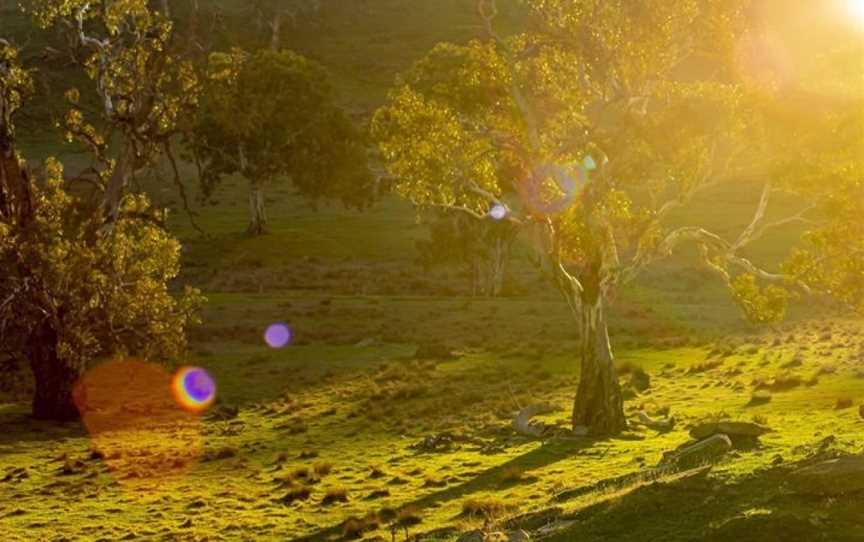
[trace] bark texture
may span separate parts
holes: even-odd
[[[267,221],[263,188],[259,185],[253,185],[250,189],[249,197],[250,219],[250,223],[247,232],[250,235],[255,236],[265,234]]]
[[[581,367],[579,384],[573,407],[572,422],[573,428],[587,428],[589,434],[599,436],[616,434],[626,429],[627,425],[623,409],[623,399],[614,364],[614,360],[609,341],[606,317],[601,297],[597,296],[592,299],[583,299],[581,315],[582,344],[581,349]]]
[[[33,372],[35,383],[32,411],[34,418],[42,420],[66,421],[78,419],[79,413],[74,401],[74,388],[81,375],[80,370],[61,361],[58,356],[56,331],[46,322],[39,326],[34,332],[27,347],[27,355]]]

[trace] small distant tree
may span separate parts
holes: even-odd
[[[444,265],[461,267],[470,279],[471,296],[499,297],[502,293],[507,269],[513,247],[519,229],[507,221],[498,220],[491,216],[481,219],[463,213],[438,209],[432,212],[432,217],[424,216],[423,220],[428,224],[429,238],[417,241],[418,259],[427,268]]]
[[[101,208],[91,206],[65,189],[61,164],[53,159],[47,160],[37,182],[15,150],[13,118],[31,88],[30,75],[18,65],[16,49],[0,43],[0,348],[8,355],[28,361],[35,380],[33,415],[41,419],[68,420],[79,416],[72,397],[73,387],[91,361],[124,353],[154,360],[176,359],[184,349],[186,328],[197,320],[195,314],[202,297],[192,288],[179,295],[172,295],[167,286],[179,273],[180,244],[164,228],[164,213],[152,209],[144,196],[124,196],[120,201],[114,226],[107,235],[103,232],[104,218]]]
[[[269,30],[269,47],[273,50],[278,50],[282,48],[282,33],[284,26],[295,26],[301,17],[317,14],[326,0],[251,0],[249,4],[257,27],[261,31]]]
[[[313,200],[325,198],[337,199],[348,205],[362,206],[369,196],[372,183],[363,140],[353,124],[336,104],[324,68],[294,52],[262,50],[250,55],[236,48],[230,52],[211,55],[206,83],[197,120],[186,143],[197,164],[204,194],[208,197],[226,175],[239,174],[249,182],[250,235],[264,233],[267,220],[264,189],[278,178],[288,178],[300,194]]]
[[[847,122],[821,118],[821,127],[808,136],[805,125],[820,117],[799,106],[790,107],[789,96],[747,85],[735,70],[735,52],[752,37],[743,0],[524,0],[535,23],[531,31],[504,39],[494,31],[495,0],[479,0],[478,7],[490,38],[465,45],[440,44],[403,77],[373,121],[373,132],[399,193],[421,207],[442,207],[480,217],[493,205],[506,205],[510,222],[536,234],[555,284],[572,309],[581,335],[580,376],[572,411],[573,430],[599,435],[616,434],[628,426],[608,333],[607,308],[611,299],[648,267],[687,243],[697,247],[704,263],[724,281],[750,320],[765,322],[780,319],[793,292],[826,293],[859,307],[862,291],[860,219],[862,150],[849,134],[861,134],[861,119],[848,117],[853,104],[840,105],[835,112]],[[755,177],[765,183],[753,218],[737,236],[720,235],[699,224],[676,224],[672,215],[714,187]],[[791,224],[810,228],[803,245],[785,266],[759,265],[748,252],[768,232]],[[767,209],[779,191],[796,195],[802,206],[788,216],[769,216]],[[811,138],[838,161],[806,161]],[[838,141],[836,129],[848,135]]]

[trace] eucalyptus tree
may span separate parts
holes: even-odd
[[[258,235],[264,232],[267,221],[264,192],[266,186],[280,178],[288,178],[301,195],[315,201],[326,198],[340,200],[347,205],[364,206],[370,194],[371,176],[367,163],[367,151],[361,134],[337,104],[325,70],[318,64],[290,51],[261,50],[250,54],[238,49],[225,53],[211,54],[200,109],[186,143],[198,166],[204,194],[209,196],[226,175],[238,174],[248,181],[250,217],[248,233]]]
[[[174,166],[174,182],[181,184],[171,146],[172,138],[178,134],[184,118],[196,111],[198,96],[198,80],[193,64],[172,48],[173,24],[165,14],[151,8],[148,0],[34,0],[21,4],[42,28],[56,27],[68,33],[74,58],[80,58],[81,67],[93,82],[99,108],[88,115],[82,104],[82,89],[69,88],[65,94],[70,106],[64,120],[67,137],[86,146],[96,159],[97,179],[90,179],[101,187],[103,216],[110,223],[117,219],[123,197],[136,174],[154,165],[158,159],[168,156]]]
[[[502,295],[506,276],[519,228],[507,221],[501,220],[504,209],[494,210],[487,217],[479,218],[461,212],[436,209],[433,213],[422,213],[420,219],[428,224],[429,238],[416,241],[419,262],[427,269],[438,266],[456,266],[469,276],[471,296],[497,297]]]
[[[534,24],[530,31],[503,38],[494,32],[495,0],[481,0],[477,4],[489,37],[462,45],[441,43],[403,76],[373,120],[373,134],[396,182],[396,191],[419,206],[445,208],[481,218],[494,208],[507,210],[504,219],[533,234],[557,286],[571,308],[581,335],[580,376],[572,411],[572,428],[580,433],[615,434],[628,426],[608,335],[607,308],[612,298],[649,266],[687,244],[697,247],[704,263],[719,275],[749,319],[765,322],[781,318],[793,293],[828,292],[854,304],[861,297],[861,260],[850,259],[847,244],[862,246],[854,216],[860,206],[861,156],[847,138],[834,151],[844,157],[834,168],[817,168],[821,183],[810,184],[807,176],[781,174],[803,163],[800,155],[808,146],[790,127],[804,120],[783,118],[785,96],[746,84],[737,69],[742,44],[754,39],[744,0],[524,0]],[[675,224],[673,215],[717,186],[744,178],[755,178],[765,185],[751,221],[734,239],[712,231],[704,224]],[[775,228],[793,225],[811,228],[802,246],[785,265],[763,268],[749,254],[756,241]],[[767,212],[778,190],[806,196],[805,203],[786,217]],[[860,122],[852,119],[846,130],[860,130]],[[816,223],[817,218],[835,218],[826,225]],[[830,128],[822,128],[818,138],[832,133]],[[838,209],[827,214],[824,201]]]
[[[185,344],[185,331],[197,320],[196,311],[202,299],[197,291],[188,288],[182,294],[172,294],[167,286],[179,273],[180,245],[164,227],[164,212],[152,208],[144,196],[125,196],[120,203],[109,235],[104,232],[104,215],[65,187],[62,164],[48,157],[40,173],[32,174],[15,147],[14,118],[32,89],[30,73],[19,65],[17,50],[0,40],[0,241],[0,353],[29,362],[34,378],[33,415],[42,419],[67,420],[79,416],[74,400],[75,384],[91,362],[111,356],[131,355],[162,361],[181,357]]]

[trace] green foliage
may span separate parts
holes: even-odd
[[[546,230],[553,259],[569,267],[575,278],[611,289],[629,272],[642,266],[645,253],[657,249],[667,227],[660,223],[659,211],[666,201],[685,201],[699,184],[715,175],[721,149],[727,155],[732,141],[745,128],[740,116],[741,93],[735,86],[714,80],[683,79],[673,72],[706,45],[706,53],[725,56],[724,46],[702,35],[685,45],[679,38],[697,27],[720,27],[732,32],[741,14],[737,3],[724,10],[694,2],[537,2],[529,2],[540,24],[534,32],[464,45],[440,44],[410,70],[375,117],[372,130],[401,194],[420,206],[443,206],[482,215],[495,203],[505,200],[522,225],[537,224]],[[567,194],[563,180],[569,177],[589,186],[580,194]],[[595,171],[580,171],[580,164],[589,156],[598,166]],[[603,269],[603,277],[590,270]]]
[[[31,73],[21,66],[19,60],[19,51],[13,47],[0,40],[0,128],[3,132],[0,136],[10,138],[14,136],[14,129],[13,116],[21,107],[25,98],[33,92],[33,82]]]
[[[805,108],[799,97],[753,88],[739,76],[736,56],[757,30],[744,14],[747,2],[526,0],[538,23],[531,32],[507,38],[495,36],[490,41],[439,45],[407,72],[374,118],[372,131],[400,194],[420,206],[459,209],[481,217],[496,202],[507,202],[512,218],[524,228],[539,228],[546,239],[544,250],[566,279],[559,283],[581,295],[597,291],[604,297],[686,242],[700,246],[706,262],[740,297],[751,286],[773,309],[745,312],[760,321],[781,316],[781,287],[811,288],[845,297],[861,283],[859,249],[842,255],[843,247],[860,246],[855,215],[861,204],[860,179],[861,157],[861,120],[850,116],[852,90],[827,119]],[[733,243],[700,227],[674,228],[668,217],[711,186],[754,173],[754,164],[770,171],[766,196],[751,225]],[[798,215],[773,222],[765,217],[769,196],[778,190],[804,197],[834,224],[809,235],[785,275],[762,272],[739,252],[774,227],[811,221],[807,207]],[[848,55],[841,54],[837,69],[821,67],[823,81],[848,80]],[[729,278],[741,272],[783,284],[767,289]],[[578,193],[566,185],[569,178],[586,187]],[[597,168],[581,166],[588,156]],[[820,263],[824,277],[814,270]]]
[[[797,195],[813,209],[813,215],[819,217],[803,236],[801,245],[794,249],[784,265],[784,271],[815,291],[832,297],[854,310],[864,313],[864,222],[861,218],[864,212],[864,98],[853,84],[847,97],[831,108],[828,114],[785,114],[783,126],[797,135],[796,139],[777,134],[778,145],[782,145],[781,159],[774,163],[776,177],[785,185],[794,187]]]
[[[124,23],[132,23],[133,27],[146,28],[154,22],[156,15],[149,9],[148,0],[110,0],[106,2],[92,2],[88,0],[32,0],[23,5],[34,17],[37,23],[46,28],[63,19],[76,19],[80,17],[84,23],[101,27],[108,35],[119,36],[124,30]]]
[[[749,321],[753,323],[762,324],[776,323],[784,319],[790,295],[787,289],[771,284],[763,288],[758,285],[754,276],[750,274],[741,274],[731,281],[730,287],[733,298]]]
[[[169,292],[169,284],[179,273],[180,244],[163,227],[148,220],[151,213],[150,205],[144,196],[126,197],[122,205],[123,217],[109,235],[100,235],[103,218],[63,188],[62,167],[55,159],[45,163],[45,183],[34,188],[35,203],[33,221],[25,225],[4,219],[0,225],[0,264],[4,271],[0,289],[0,320],[5,350],[23,349],[35,327],[47,320],[57,332],[57,356],[66,366],[83,368],[88,363],[105,356],[132,355],[160,361],[177,359],[184,351],[186,329],[197,321],[196,312],[203,299],[197,290],[187,289],[179,296]]]
[[[363,205],[366,201],[371,180],[362,141],[349,119],[335,104],[325,71],[321,66],[291,51],[259,51],[251,54],[235,49],[227,53],[216,53],[210,57],[206,87],[193,132],[187,143],[201,166],[202,182],[205,193],[210,194],[225,176],[239,173],[254,186],[261,186],[279,177],[288,177],[301,194],[312,199],[335,198],[352,205]]]
[[[507,97],[508,76],[502,59],[493,46],[474,41],[465,46],[439,44],[406,75],[404,83],[391,93],[389,104],[375,114],[372,125],[372,131],[390,172],[397,180],[396,191],[418,205],[460,207],[479,215],[484,215],[491,205],[489,198],[502,196],[509,180],[503,170],[507,153],[496,144],[495,133],[512,126],[513,118],[508,113],[512,106]]]
[[[399,193],[420,207],[444,207],[481,217],[491,206],[506,202],[512,222],[540,234],[541,248],[568,303],[588,322],[598,321],[607,299],[651,265],[687,242],[698,246],[704,263],[725,282],[748,319],[762,323],[778,321],[784,315],[790,287],[858,299],[862,283],[858,210],[861,205],[860,156],[846,154],[861,145],[842,142],[842,159],[826,163],[824,157],[835,157],[837,149],[822,149],[837,133],[819,128],[821,157],[808,165],[810,138],[805,127],[815,117],[776,85],[751,85],[737,64],[739,48],[761,29],[745,12],[748,1],[583,0],[526,0],[536,23],[528,33],[505,38],[496,34],[488,10],[480,8],[490,40],[462,45],[440,44],[410,70],[374,117],[372,131]],[[778,221],[768,217],[768,203],[779,190],[843,208],[826,214],[832,224],[809,236],[811,250],[798,253],[790,273],[764,271],[742,252],[772,228],[809,221],[808,208]],[[751,222],[733,241],[701,225],[674,225],[674,212],[723,181],[767,175],[766,185]],[[625,425],[616,382],[590,380],[604,363],[592,349],[583,351],[580,397],[598,396],[602,399],[581,409],[578,396],[573,419],[612,432]],[[581,337],[587,345],[607,331],[589,325]],[[815,170],[816,186],[794,170]],[[860,137],[861,122],[852,120],[849,129]],[[793,173],[784,180],[776,173],[785,167]],[[837,109],[842,119],[849,119],[848,110]]]
[[[53,28],[66,35],[72,59],[80,59],[80,67],[94,83],[93,95],[101,105],[95,115],[82,106],[81,91],[73,86],[64,94],[71,106],[64,118],[67,142],[77,141],[90,151],[97,163],[95,183],[104,191],[103,209],[109,221],[116,219],[122,198],[134,173],[150,166],[162,155],[170,152],[171,140],[198,106],[199,81],[192,63],[174,49],[172,41],[173,25],[165,16],[151,9],[147,0],[112,0],[98,3],[75,0],[37,0],[24,6],[39,25],[46,29]],[[180,185],[180,178],[175,174],[175,183]]]
[[[105,229],[105,214],[65,188],[62,164],[53,159],[47,159],[36,183],[16,152],[12,116],[21,105],[29,83],[25,73],[14,62],[14,55],[3,49],[5,61],[0,72],[0,107],[5,111],[0,120],[0,344],[5,355],[30,361],[36,385],[33,414],[38,417],[68,419],[78,414],[71,400],[71,386],[88,364],[105,357],[127,355],[163,361],[176,360],[184,353],[187,328],[197,321],[197,309],[203,300],[198,291],[190,288],[178,296],[169,291],[169,285],[179,274],[180,244],[164,227],[165,213],[152,208],[145,196],[119,196],[112,227]],[[68,93],[71,100],[78,100],[77,91]],[[114,168],[112,162],[106,162],[106,172]]]

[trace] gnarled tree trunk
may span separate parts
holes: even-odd
[[[572,424],[574,429],[587,428],[588,433],[594,435],[611,435],[619,433],[627,427],[621,390],[614,364],[614,360],[609,341],[607,324],[602,297],[598,296],[583,296],[581,307],[581,327],[582,335],[580,380],[573,407]]]
[[[263,234],[265,232],[267,221],[263,188],[260,184],[252,184],[250,188],[249,198],[250,218],[250,223],[247,232],[250,235],[255,236]]]
[[[31,365],[35,383],[32,411],[34,418],[43,420],[66,421],[77,419],[80,415],[73,398],[74,387],[81,375],[80,370],[65,363],[58,357],[57,344],[57,334],[49,322],[45,322],[38,327],[31,336],[27,346],[26,353]]]

